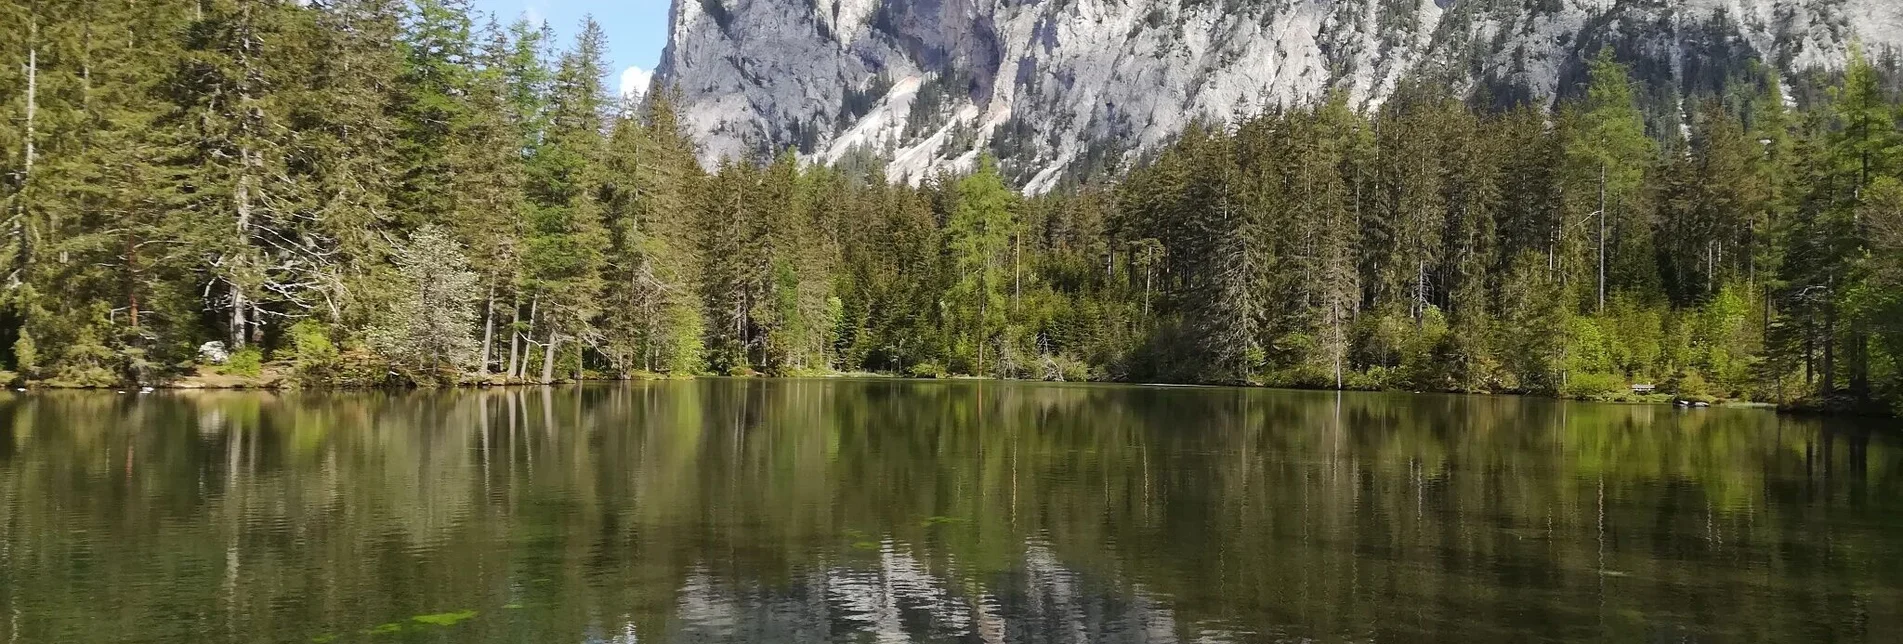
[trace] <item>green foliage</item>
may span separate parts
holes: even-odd
[[[13,345],[14,359],[14,369],[23,375],[30,377],[39,369],[39,350],[30,332],[22,329]]]
[[[1567,380],[1560,390],[1561,395],[1568,398],[1583,399],[1603,399],[1615,397],[1630,390],[1624,378],[1615,374],[1599,372],[1579,372],[1568,374]]]
[[[315,320],[305,319],[291,326],[290,331],[292,350],[290,358],[301,381],[315,384],[327,382],[335,376],[340,366],[341,356],[336,345],[332,342],[329,329],[323,324]]]
[[[245,377],[258,377],[262,374],[263,352],[255,347],[248,347],[231,353],[226,363],[222,366],[221,371],[227,374]]]
[[[993,160],[984,156],[977,172],[957,181],[953,191],[955,203],[947,228],[947,248],[954,277],[945,304],[946,333],[952,340],[952,358],[971,365],[972,373],[986,374],[986,352],[1003,330],[1007,314],[1005,292],[1008,283],[1009,253],[1014,231],[1012,194],[1004,185]]]
[[[217,339],[239,355],[287,357],[306,384],[456,383],[475,377],[539,382],[595,374],[817,374],[835,370],[1067,380],[1144,380],[1608,396],[1643,381],[1704,395],[1877,408],[1903,402],[1903,149],[1897,97],[1859,52],[1826,102],[1789,109],[1774,74],[1684,101],[1644,93],[1607,48],[1589,62],[1586,91],[1548,111],[1483,112],[1426,78],[1404,78],[1377,110],[1361,112],[1345,91],[1223,123],[1192,123],[1170,144],[1129,156],[1117,141],[1090,141],[1066,176],[1114,171],[1107,183],[1072,182],[1028,198],[1011,189],[1030,167],[981,155],[969,173],[892,183],[867,149],[828,169],[791,154],[732,159],[708,174],[682,124],[680,91],[659,87],[639,104],[617,101],[607,89],[606,34],[590,20],[561,52],[545,24],[478,28],[463,2],[104,4],[66,13],[3,5],[45,23],[34,129],[0,127],[0,150],[36,145],[30,173],[20,153],[0,157],[0,205],[18,233],[0,234],[0,265],[17,282],[0,305],[0,331],[24,380],[82,386],[163,380],[189,368],[194,348]],[[930,77],[912,103],[909,138],[938,127],[974,77],[950,68]],[[892,88],[882,76],[845,97],[838,115],[856,120]],[[994,131],[990,150],[1018,149],[1038,133],[1021,114]],[[765,128],[811,139],[826,126],[812,119]],[[1644,109],[1668,98],[1686,114],[1647,121]],[[0,75],[1,96],[20,97],[15,63]],[[889,33],[907,12],[895,5],[873,17]],[[978,129],[958,127],[954,147],[978,147]],[[22,102],[11,99],[8,123],[23,125]],[[135,42],[85,34],[149,34]]]

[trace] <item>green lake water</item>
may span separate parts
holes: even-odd
[[[959,382],[718,379],[541,389],[399,393],[37,393],[0,396],[0,643],[261,642],[631,643],[636,642],[1903,642],[1903,444],[1881,423],[1784,417],[1767,411],[1569,403],[1527,398]]]

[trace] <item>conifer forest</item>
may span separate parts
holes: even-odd
[[[1788,89],[1770,72],[1684,97],[1671,115],[1646,110],[1628,70],[1604,54],[1555,104],[1520,105],[1417,78],[1372,108],[1340,96],[1191,128],[1170,144],[1037,196],[1014,190],[1010,156],[977,149],[970,173],[889,181],[874,150],[827,168],[787,152],[703,168],[664,87],[625,101],[605,86],[604,33],[590,22],[571,43],[530,22],[500,23],[453,0],[0,1],[0,367],[19,386],[106,387],[165,383],[205,369],[208,342],[230,352],[217,369],[240,376],[278,369],[305,386],[439,385],[657,376],[857,373],[1617,397],[1644,383],[1670,396],[1878,411],[1903,410],[1903,129],[1896,74],[1872,55]]]

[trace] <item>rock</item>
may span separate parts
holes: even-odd
[[[713,168],[723,157],[763,159],[797,146],[809,161],[833,162],[864,148],[890,157],[888,178],[918,181],[940,170],[969,169],[981,151],[993,150],[1012,179],[1032,193],[1051,189],[1067,170],[1100,160],[1128,160],[1167,141],[1194,119],[1224,120],[1340,92],[1357,108],[1375,107],[1407,79],[1444,68],[1463,70],[1455,91],[1470,92],[1485,84],[1495,97],[1523,95],[1544,102],[1583,77],[1585,61],[1609,43],[1650,92],[1662,93],[1726,74],[1747,74],[1760,61],[1773,61],[1791,82],[1803,70],[1841,68],[1854,41],[1875,52],[1903,47],[1903,4],[1893,0],[1737,0],[1480,2],[1465,0],[1331,0],[1211,2],[1152,0],[975,0],[966,3],[907,0],[674,0],[668,42],[653,85],[680,88],[680,123],[699,142],[702,163]]]
[[[214,365],[222,365],[228,362],[230,355],[225,343],[221,341],[210,341],[201,345],[198,349],[199,360]]]

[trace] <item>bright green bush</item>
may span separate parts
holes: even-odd
[[[255,347],[247,347],[231,354],[223,369],[224,373],[232,375],[248,377],[256,377],[262,374],[263,353]]]
[[[1564,397],[1580,399],[1591,399],[1613,397],[1629,392],[1629,385],[1621,375],[1607,373],[1583,372],[1569,374],[1565,383],[1560,390]]]

